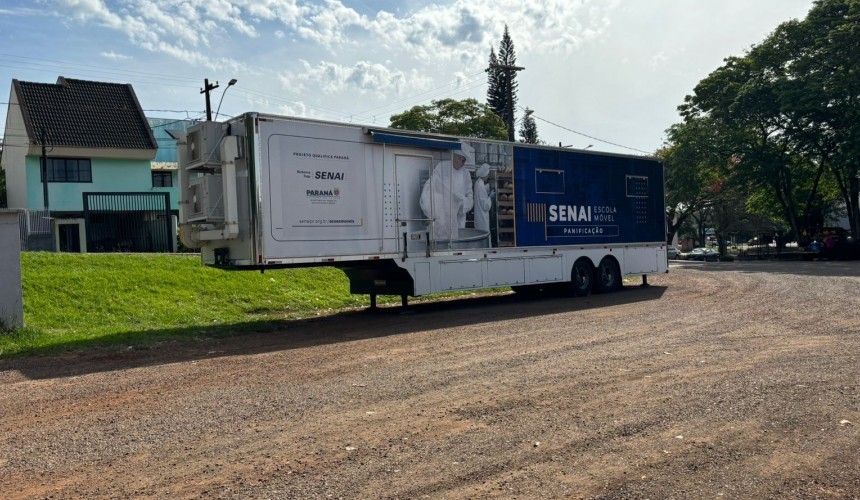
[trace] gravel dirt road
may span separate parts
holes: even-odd
[[[620,292],[581,298],[524,299],[508,294],[415,305],[409,315],[392,308],[374,314],[354,311],[318,319],[279,322],[275,331],[141,349],[67,353],[59,356],[0,360],[0,498],[139,497],[180,498],[859,498],[860,488],[860,263],[820,262],[765,263],[673,263],[670,274],[650,277],[651,288],[628,286]]]

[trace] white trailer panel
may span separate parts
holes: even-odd
[[[619,286],[621,275],[667,272],[664,237],[662,166],[655,159],[476,139],[468,139],[248,113],[224,123],[206,122],[189,132],[190,141],[180,141],[181,234],[187,245],[200,247],[206,264],[242,269],[259,269],[308,265],[335,265],[347,272],[353,293],[416,295],[493,287],[568,283],[579,293],[587,293],[592,286],[603,291]],[[473,185],[485,187],[491,201],[479,224],[475,211],[486,205],[473,200]],[[487,173],[478,183],[477,171]]]

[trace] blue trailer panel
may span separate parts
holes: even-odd
[[[594,155],[586,153],[514,147],[514,169],[516,240],[516,247],[578,245],[659,242],[665,239],[665,230],[662,164],[649,158]]]

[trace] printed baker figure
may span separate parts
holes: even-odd
[[[427,218],[435,219],[432,228],[432,238],[437,241],[458,240],[458,230],[465,227],[466,215],[473,207],[473,188],[469,171],[464,166],[468,163],[474,164],[474,149],[466,143],[461,143],[461,149],[453,151],[453,160],[443,160],[437,163],[431,176],[423,187],[420,199],[420,207]]]
[[[474,202],[475,206],[474,215],[474,228],[484,231],[490,231],[490,219],[489,215],[492,205],[492,199],[494,192],[487,183],[488,178],[490,171],[490,166],[484,162],[476,171],[476,179],[474,185]]]

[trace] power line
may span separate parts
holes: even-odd
[[[314,110],[319,110],[336,116],[347,117],[351,115],[338,111],[318,106],[307,104],[303,102],[288,99],[278,96],[260,91],[250,89],[236,85],[236,89],[240,90],[240,96],[243,92],[249,100],[253,99],[247,95],[255,96],[254,95],[275,101],[307,108]]]
[[[416,106],[420,106],[436,100],[434,97],[440,97],[437,95],[402,108],[399,110],[393,110],[386,114],[390,116],[406,111]],[[479,84],[459,89],[457,91],[444,94],[445,98],[452,98],[479,87],[484,84]],[[375,121],[377,115],[370,117],[357,117],[357,118],[366,120],[369,118]]]
[[[430,94],[446,88],[456,83],[456,81],[452,81],[420,93],[392,102],[375,107],[362,112],[356,113],[353,115],[358,116],[367,115],[374,111],[387,108],[403,102],[410,101],[426,94]],[[485,72],[481,70],[465,76],[464,80],[467,81],[465,85],[470,85],[473,78],[478,75]]]
[[[559,124],[550,121],[532,113],[532,117],[536,118],[544,122],[570,132],[596,141],[645,154],[646,155],[652,156],[653,152],[644,151],[639,149],[623,145],[596,137],[582,132],[577,131]]]
[[[161,124],[154,125],[150,125],[150,128],[154,129],[161,128],[177,123],[190,122],[195,122],[193,123],[199,122],[202,117],[202,113],[201,116],[197,118],[180,119],[168,122]]]
[[[419,103],[426,102],[438,97],[458,95],[476,88],[486,83],[474,77],[484,73],[484,69],[464,76],[464,87],[450,91],[445,90],[458,82],[453,81],[416,94],[357,113],[350,113],[289,99],[276,95],[243,87],[237,86],[240,95],[252,102],[261,99],[292,105],[333,117],[337,120],[367,122],[376,120],[377,115],[369,115],[372,111],[395,108],[389,115],[418,104],[398,109],[397,105],[406,102],[413,102],[417,98],[425,96]],[[86,74],[94,70],[99,74],[121,75],[128,76],[136,80],[132,85],[159,85],[168,87],[197,88],[190,79],[141,71],[111,69],[100,66],[84,64],[71,64],[78,72]],[[50,59],[30,58],[0,53],[0,67],[10,67],[35,71],[57,71],[74,77],[75,72],[68,72],[69,63]],[[200,113],[195,110],[143,109],[147,112],[184,113]],[[189,85],[176,85],[164,83],[166,80]],[[12,66],[2,64],[2,62],[14,63]],[[33,65],[32,61],[41,61]],[[9,105],[7,101],[0,104]],[[109,105],[103,107],[109,110]]]
[[[198,88],[197,81],[187,78],[168,75],[130,70],[117,70],[100,66],[83,64],[71,64],[67,62],[48,59],[30,58],[0,53],[0,67],[7,67],[37,71],[54,71],[71,76],[78,74],[92,75],[94,69],[96,75],[114,75],[127,76],[135,79],[134,86],[157,85],[175,88]],[[241,87],[246,99],[253,100],[252,95],[260,96],[273,101],[295,105],[314,110],[318,110],[346,118],[351,115],[338,111],[291,100],[275,95]],[[32,60],[55,64],[30,64]],[[18,64],[13,66],[1,64],[3,61]],[[76,68],[76,72],[68,72],[68,66]],[[179,84],[166,84],[165,80],[176,82]],[[23,61],[18,61],[14,59],[23,59]],[[3,58],[13,58],[11,60]]]
[[[11,67],[21,69],[37,69],[44,72],[46,68],[53,70],[56,66],[61,69],[66,69],[70,66],[80,68],[84,68],[84,71],[93,70],[105,74],[124,75],[133,76],[137,78],[152,79],[157,83],[162,84],[164,80],[172,80],[179,83],[187,83],[193,85],[195,81],[189,78],[181,77],[177,77],[172,75],[132,70],[120,70],[115,68],[79,63],[70,63],[67,61],[61,61],[49,59],[31,57],[27,57],[4,53],[0,53],[0,62],[6,62],[14,64],[23,64],[23,66],[9,66],[0,64],[3,67]],[[36,64],[32,61],[41,61]]]
[[[85,107],[66,105],[62,108],[69,109],[87,110],[98,109],[110,109],[114,110],[119,109],[123,109],[116,106],[104,105],[97,105],[89,105]],[[199,110],[181,110],[159,109],[141,109],[145,112],[158,112],[181,113],[190,114],[188,113],[198,114],[202,114],[203,112]],[[13,103],[0,101],[0,105],[13,105],[20,106],[20,103]]]
[[[242,88],[241,90],[247,94],[254,95],[273,100],[319,110],[337,116],[361,123],[366,123],[372,120],[375,122],[376,116],[367,116],[366,113],[379,109],[384,109],[399,103],[406,102],[420,96],[431,94],[426,98],[421,100],[416,103],[400,109],[407,109],[425,102],[431,101],[436,97],[443,95],[454,96],[467,92],[485,84],[480,78],[474,78],[463,87],[447,93],[442,91],[452,83],[445,84],[409,97],[371,109],[363,113],[353,114],[348,114],[330,109],[314,106],[258,91]],[[548,120],[538,115],[532,114],[533,117],[551,125],[581,136],[603,143],[649,155],[654,153],[645,151],[596,137],[570,128]],[[185,113],[187,118],[155,126],[154,128],[159,128],[175,123],[190,121],[198,121],[203,112],[196,110],[150,109],[143,109],[144,112]],[[3,134],[8,138],[23,138],[27,136],[16,134]],[[468,79],[484,73],[484,69],[467,76]],[[109,106],[91,106],[86,109],[100,108],[105,109],[115,109]],[[0,105],[10,105],[10,102],[0,101]],[[198,118],[191,118],[192,113],[198,116]],[[79,107],[71,106],[69,108],[84,109]],[[396,110],[389,112],[395,114]]]
[[[86,75],[115,75],[128,77],[136,81],[132,85],[157,85],[170,87],[191,88],[197,88],[196,80],[164,74],[131,70],[120,70],[108,67],[42,58],[25,57],[6,53],[0,53],[0,67],[8,67],[42,72],[53,71],[73,77],[77,74]],[[314,105],[299,101],[287,99],[276,95],[241,87],[240,94],[244,93],[246,99],[254,100],[253,95],[280,103],[285,103],[351,121],[368,115],[370,112],[391,107],[403,102],[411,101],[418,97],[435,92],[456,83],[452,81],[438,87],[392,102],[387,103],[358,113],[347,113],[337,110]],[[484,70],[466,75],[466,86],[474,82],[470,79]],[[445,95],[445,92],[437,92],[434,96]],[[173,112],[169,110],[154,110],[160,112]],[[164,81],[176,82],[176,84],[169,84]],[[69,72],[70,65],[75,71]],[[374,121],[376,116],[370,116]]]

